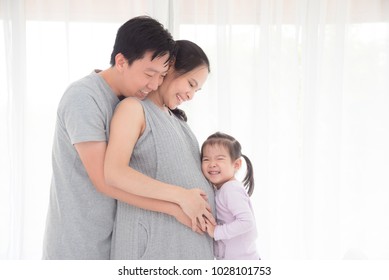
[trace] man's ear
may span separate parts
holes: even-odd
[[[128,63],[127,59],[126,59],[122,53],[118,53],[115,57],[115,65],[116,69],[120,72],[122,72],[126,63]]]
[[[240,158],[236,160],[235,159],[234,166],[235,171],[237,171],[241,168],[242,164],[242,159]]]

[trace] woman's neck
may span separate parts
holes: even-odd
[[[153,91],[148,94],[147,99],[151,100],[154,104],[161,108],[165,107],[162,105],[164,105],[161,97],[158,90],[155,91]]]
[[[151,101],[158,107],[162,110],[168,113],[169,111],[169,110],[165,105],[158,89],[158,90],[152,92],[147,96],[147,100],[148,99]]]

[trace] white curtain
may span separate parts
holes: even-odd
[[[97,68],[107,68],[117,28],[130,17],[145,14],[155,17],[170,29],[175,38],[194,40],[207,52],[211,62],[211,74],[207,83],[192,102],[185,105],[190,124],[201,143],[210,133],[219,130],[232,134],[241,142],[244,152],[254,163],[256,185],[253,197],[259,233],[258,246],[263,259],[389,259],[389,77],[389,1],[385,0],[161,0],[148,1],[0,0],[0,259],[40,259],[51,175],[51,148],[58,101],[67,85]]]

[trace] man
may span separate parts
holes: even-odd
[[[160,201],[134,196],[109,186],[105,184],[103,167],[111,117],[116,106],[121,99],[132,96],[142,99],[151,91],[158,88],[167,72],[170,62],[174,55],[175,43],[170,33],[158,22],[151,17],[134,17],[119,28],[111,57],[111,67],[101,72],[96,71],[69,86],[59,104],[54,138],[52,158],[53,172],[50,194],[50,199],[45,232],[43,254],[43,259],[109,259],[112,233],[116,210],[116,199],[131,201],[133,205],[147,205],[147,209],[152,210],[157,209]],[[179,206],[172,204],[166,207],[166,213],[178,217]]]

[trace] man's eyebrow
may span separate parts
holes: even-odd
[[[144,70],[154,72],[158,72],[156,69],[152,68],[147,68]]]
[[[161,72],[153,68],[146,68],[145,71],[148,72],[152,72],[156,73],[167,74],[168,70],[169,69],[166,70]]]

